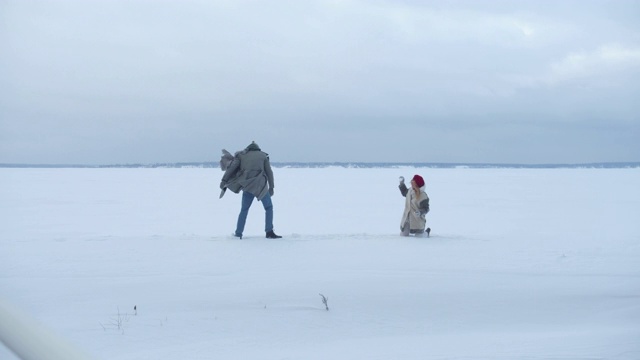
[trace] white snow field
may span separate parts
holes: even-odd
[[[0,169],[0,298],[95,359],[379,359],[503,360],[564,359],[640,359],[640,169],[521,169],[337,168],[275,168],[275,232],[285,237],[277,240],[264,239],[264,212],[260,203],[252,205],[243,241],[231,237],[240,205],[240,196],[229,192],[218,200],[221,170],[200,168],[112,169]],[[431,238],[399,237],[399,223],[404,202],[397,188],[398,175],[409,179],[416,173],[423,175],[432,204],[427,223],[433,229]],[[0,345],[0,359],[17,359],[10,350]],[[327,297],[328,312],[319,293]]]

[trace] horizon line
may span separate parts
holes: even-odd
[[[621,168],[640,167],[640,161],[604,162],[562,163],[523,163],[473,162],[375,162],[353,161],[315,161],[311,162],[293,161],[280,161],[270,163],[277,168],[288,167],[309,168],[328,167],[332,166],[347,167],[397,167],[401,166],[414,167],[449,168],[462,167],[479,168],[496,167],[519,168],[558,168],[567,167],[571,168],[582,167]],[[84,164],[61,164],[15,163],[0,163],[0,168],[156,168],[161,167],[172,168],[191,167],[214,168],[219,166],[217,161],[202,161],[200,162],[171,162],[137,163],[103,164],[98,165]]]

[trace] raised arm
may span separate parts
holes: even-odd
[[[408,191],[408,189],[404,182],[401,182],[398,186],[402,196],[405,197]]]

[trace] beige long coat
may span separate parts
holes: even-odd
[[[403,182],[399,187],[402,195],[406,198],[405,205],[400,226],[401,232],[404,225],[408,220],[411,233],[419,233],[424,232],[426,225],[425,215],[429,210],[429,198],[422,187],[418,195],[412,188],[407,188]],[[415,213],[419,211],[419,215]]]

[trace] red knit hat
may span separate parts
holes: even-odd
[[[412,181],[415,181],[417,186],[419,187],[423,187],[425,183],[423,178],[419,175],[416,174],[412,179]]]

